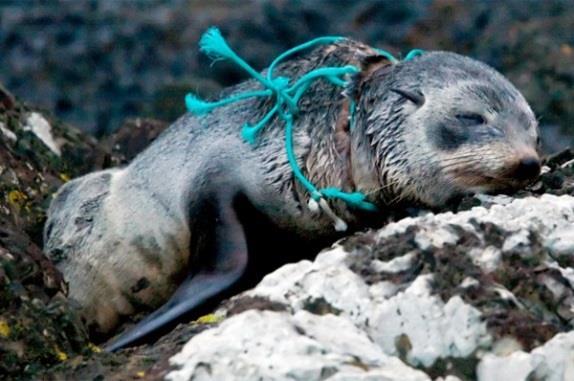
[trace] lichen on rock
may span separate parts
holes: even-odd
[[[62,175],[74,176],[89,168],[89,158],[94,149],[94,140],[71,128],[64,126],[21,103],[0,86],[0,233],[0,379],[33,379],[45,368],[62,362],[76,354],[82,353],[87,348],[88,338],[79,317],[65,297],[66,286],[61,275],[41,251],[41,233],[45,217],[45,211],[52,195],[63,182]]]
[[[199,335],[186,344],[180,353],[172,358],[172,364],[181,366],[179,370],[171,372],[165,379],[172,381],[201,380],[222,380],[231,378],[245,380],[263,379],[268,380],[370,380],[383,379],[387,380],[420,381],[431,380],[424,373],[407,366],[397,358],[387,355],[362,332],[346,319],[330,314],[320,316],[301,310],[292,315],[276,312],[250,310],[226,320],[217,328]]]
[[[347,343],[363,339],[364,345],[402,363],[407,369],[421,369],[429,378],[448,377],[462,380],[525,379],[536,376],[542,379],[565,379],[574,365],[569,333],[573,328],[574,292],[571,263],[574,252],[563,249],[574,232],[574,196],[545,194],[541,196],[515,199],[488,198],[488,207],[481,206],[457,213],[447,212],[400,220],[379,230],[356,234],[340,241],[332,248],[319,254],[315,260],[286,265],[265,277],[257,287],[233,298],[222,306],[220,312],[229,316],[221,325],[197,335],[170,361],[175,367],[168,380],[213,379],[245,370],[245,377],[280,380],[291,371],[298,375],[293,379],[321,379],[317,369],[332,369],[334,379],[350,377],[344,369],[346,361],[318,356],[312,362],[314,373],[296,373],[305,367],[300,360],[277,362],[267,357],[257,361],[257,356],[238,359],[239,348],[256,348],[256,353],[277,353],[289,358],[276,343],[289,342],[289,353],[307,353],[307,342],[285,337],[274,337],[273,330],[290,331],[275,322],[289,324],[305,315],[306,319],[336,319],[341,328],[331,328],[331,336],[310,335],[322,344],[343,337]],[[356,374],[354,379],[368,378],[375,367],[369,365]],[[266,311],[268,305],[284,306],[274,312]],[[508,357],[511,367],[499,366]],[[397,374],[387,376],[391,379],[404,379]],[[277,373],[269,372],[271,362]],[[200,364],[209,364],[209,372],[204,368]],[[262,299],[268,303],[251,303]]]

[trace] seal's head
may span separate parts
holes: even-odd
[[[402,199],[415,200],[431,206],[439,206],[455,196],[478,192],[496,192],[523,187],[538,177],[541,168],[538,150],[538,128],[535,116],[523,96],[506,78],[490,67],[470,58],[447,52],[428,52],[413,59],[395,64],[378,64],[363,74],[360,93],[364,98],[359,97],[359,117],[362,121],[358,128],[364,130],[355,135],[355,150],[370,146],[370,161],[382,187],[381,196],[386,203]]]

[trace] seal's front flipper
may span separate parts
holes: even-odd
[[[212,260],[210,266],[188,276],[167,303],[140,322],[133,328],[115,339],[104,348],[108,351],[114,351],[135,344],[169,326],[182,316],[199,307],[206,302],[225,291],[238,282],[246,270],[247,262],[247,246],[244,230],[236,214],[233,204],[233,200],[229,199],[224,202],[218,201],[215,206],[216,212],[214,242],[211,253],[201,253],[201,256],[209,256]]]

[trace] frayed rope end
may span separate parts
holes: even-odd
[[[201,52],[205,54],[215,61],[223,59],[229,59],[234,56],[234,53],[225,40],[221,34],[220,30],[216,27],[210,27],[202,36],[199,42],[199,47]]]

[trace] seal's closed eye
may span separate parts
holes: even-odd
[[[459,122],[465,126],[469,126],[486,124],[486,118],[479,114],[475,113],[462,113],[464,114],[459,114],[455,115],[455,117]]]

